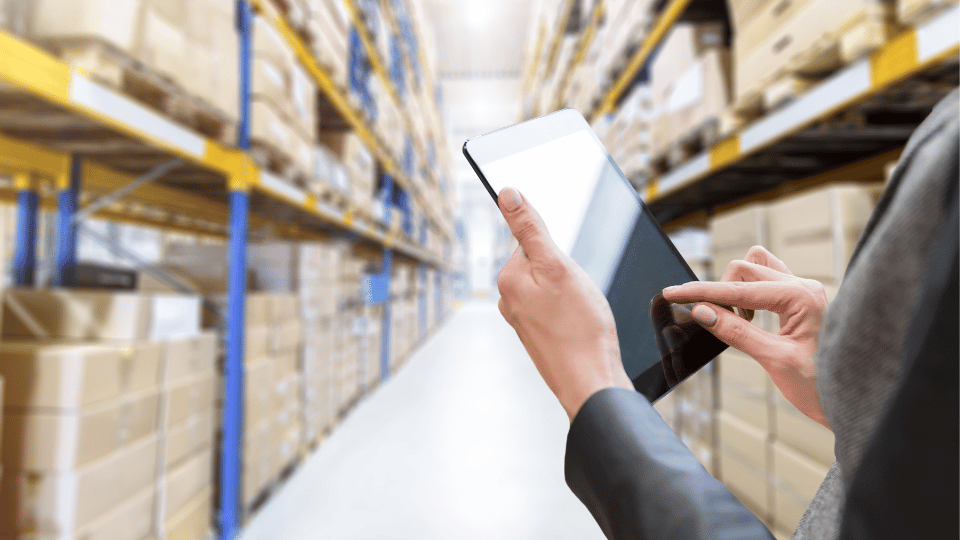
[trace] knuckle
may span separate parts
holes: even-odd
[[[764,260],[770,254],[763,246],[759,245],[753,245],[748,251],[746,255],[748,260]]]
[[[519,241],[536,236],[539,232],[540,229],[538,220],[528,212],[525,212],[517,218],[514,230],[514,236]]]
[[[745,324],[728,324],[718,323],[718,330],[722,331],[727,338],[730,345],[741,350],[745,342],[746,337]]]
[[[567,262],[558,257],[547,257],[540,262],[540,270],[544,276],[551,280],[560,280],[566,278],[570,272],[570,267],[565,263]]]

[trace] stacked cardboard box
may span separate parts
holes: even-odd
[[[311,49],[315,56],[323,66],[328,69],[335,83],[342,89],[347,89],[348,69],[348,38],[350,25],[349,16],[344,3],[336,0],[309,0],[308,5],[308,12],[307,25],[314,40]]]
[[[720,115],[725,111],[731,99],[730,78],[730,57],[725,45],[725,25],[721,23],[678,23],[671,30],[651,66],[651,94],[653,113],[651,128],[651,155],[656,156],[665,156],[673,143],[682,139],[701,137],[708,140],[714,136],[718,128]]]
[[[199,330],[199,299],[156,295],[14,289],[4,294],[3,340],[0,344],[0,373],[10,386],[4,396],[3,477],[0,486],[0,532],[10,535],[33,534],[61,537],[97,537],[122,531],[118,538],[203,538],[211,527],[216,336]]]
[[[377,166],[370,152],[356,133],[349,131],[325,131],[320,133],[320,142],[337,157],[347,170],[349,178],[349,198],[357,207],[368,214],[373,214],[374,191],[376,187],[377,175]]]
[[[303,341],[303,327],[299,317],[298,298],[291,294],[265,293],[252,292],[247,295],[247,328],[245,346],[245,370],[246,374],[244,420],[243,499],[247,506],[286,469],[298,459],[302,450],[303,436],[301,385],[301,349]]]
[[[649,161],[649,125],[651,117],[650,87],[646,85],[637,85],[624,99],[609,125],[604,128],[604,136],[600,138],[629,180],[633,181],[646,173]]]
[[[781,200],[771,206],[769,214],[771,241],[771,249],[795,275],[820,281],[826,285],[839,286],[855,245],[872,212],[880,192],[879,186],[875,184],[842,184],[815,190]]]
[[[314,149],[318,124],[316,99],[317,91],[313,80],[304,70],[283,38],[265,18],[256,17],[253,33],[251,140],[255,147],[266,153],[262,158],[270,169],[286,178],[305,178],[311,175],[313,170]]]
[[[123,62],[104,62],[113,52],[140,63],[156,75],[173,82],[186,93],[201,99],[231,121],[235,121],[239,113],[238,100],[238,54],[233,3],[221,0],[205,0],[198,2],[182,0],[135,0],[119,3],[106,0],[84,0],[76,2],[9,0],[7,15],[9,26],[27,37],[60,52],[66,60],[118,83],[123,79],[117,69]],[[105,55],[96,48],[103,44],[111,53]]]
[[[826,0],[797,0],[786,3],[774,3],[755,0],[727,0],[734,29],[735,96],[739,106],[747,107],[747,102],[757,101],[751,95],[762,91],[773,82],[772,78],[786,69],[802,74],[816,75],[837,66],[845,59],[853,58],[882,45],[886,40],[893,2],[882,0],[852,0],[841,2]],[[836,43],[835,47],[822,47],[826,43]],[[811,53],[818,47],[825,49],[815,54]],[[792,84],[801,84],[803,80],[795,80]]]

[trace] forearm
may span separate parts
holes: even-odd
[[[567,442],[565,473],[568,485],[592,513],[607,537],[612,540],[628,540],[682,538],[687,540],[708,539],[772,539],[766,527],[719,482],[709,474],[663,421],[647,400],[638,393],[623,389],[611,388],[596,393],[583,405],[572,423]]]

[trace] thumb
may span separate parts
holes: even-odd
[[[535,259],[556,255],[556,248],[551,239],[544,223],[538,212],[530,205],[516,189],[508,187],[501,190],[498,196],[498,205],[514,236],[529,258]]]

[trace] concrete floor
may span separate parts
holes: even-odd
[[[494,302],[476,301],[466,305],[408,361],[394,378],[361,403],[254,518],[241,535],[241,540],[478,539],[557,539],[598,540],[604,537],[588,512],[568,489],[563,478],[563,458],[568,419],[539,376],[512,329],[502,320]]]

